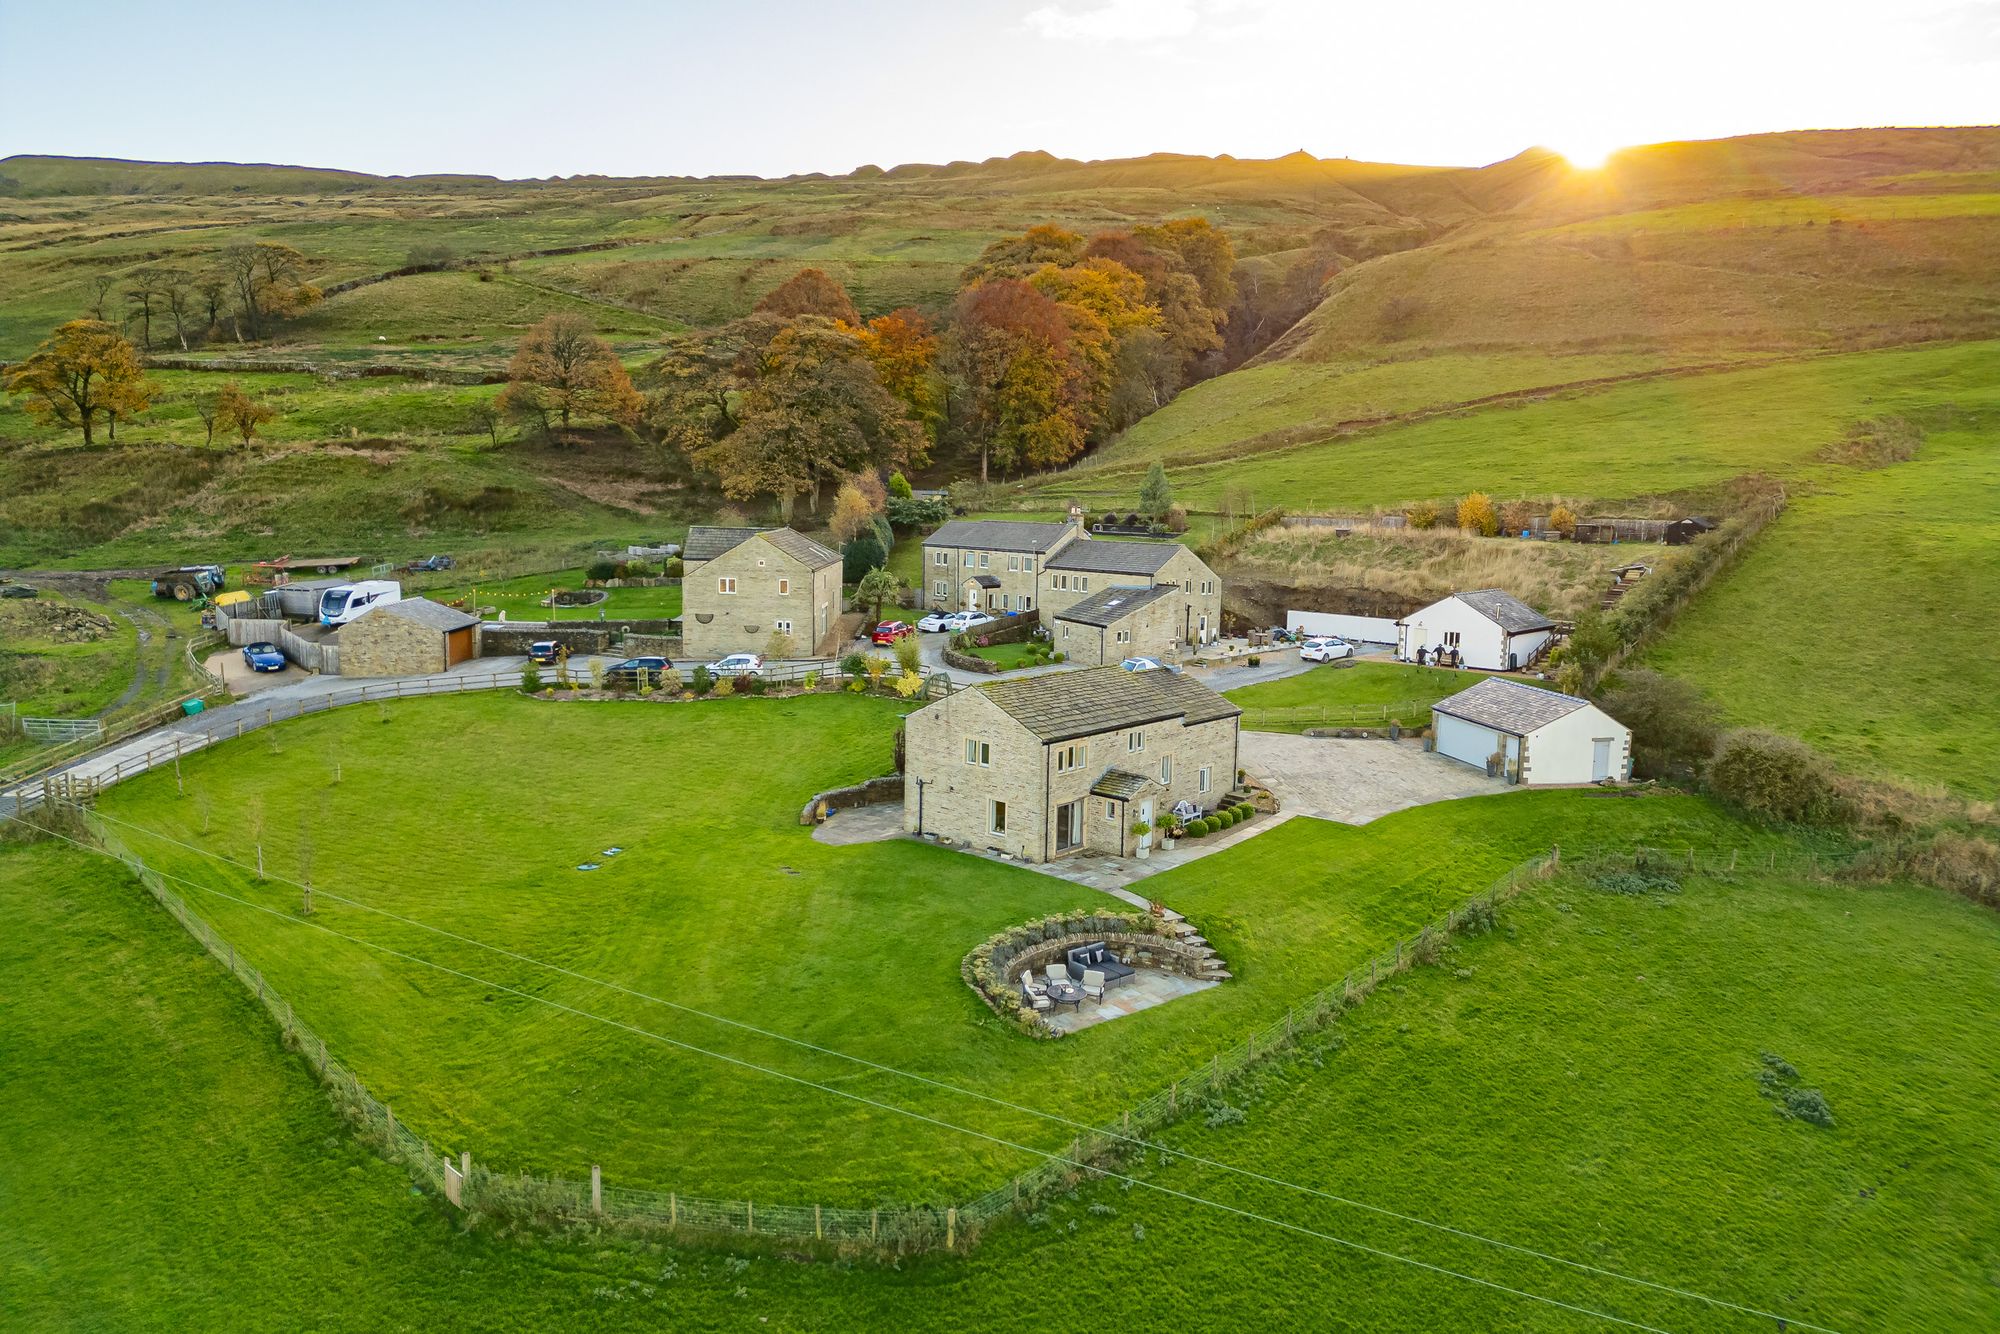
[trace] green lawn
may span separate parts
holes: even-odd
[[[1327,722],[1337,724],[1349,720],[1348,710],[1362,710],[1372,722],[1377,711],[1390,705],[1411,705],[1403,724],[1413,727],[1428,726],[1430,704],[1473,685],[1486,674],[1425,667],[1388,661],[1362,660],[1346,665],[1318,665],[1301,674],[1231,690],[1227,696],[1246,711],[1245,726],[1260,730],[1297,732],[1320,723],[1311,719],[1289,717],[1259,718],[1259,710],[1327,709]]]
[[[454,581],[448,586],[425,594],[437,600],[453,601],[463,597],[475,597],[479,605],[503,612],[509,620],[596,620],[600,613],[607,619],[659,619],[679,617],[682,609],[682,585],[610,588],[604,601],[587,606],[567,607],[544,607],[540,601],[554,590],[583,588],[586,570],[579,568],[499,580],[462,582],[463,574],[457,570],[444,578]]]
[[[971,653],[975,656],[993,662],[1005,671],[1028,665],[1029,643],[1022,642],[972,648]]]
[[[1984,1110],[2000,1101],[2000,1072],[1980,1019],[1999,1005],[2000,926],[1992,914],[1927,890],[1848,889],[1749,879],[1689,885],[1680,896],[1629,899],[1563,883],[1536,891],[1502,916],[1504,929],[1387,988],[1306,1059],[1271,1068],[1233,1099],[1247,1120],[1212,1129],[1192,1120],[1168,1137],[1176,1148],[1588,1263],[1839,1329],[1987,1330],[2000,1318],[1991,1272],[2000,1172]],[[1165,1196],[1108,1182],[1050,1204],[1037,1224],[996,1229],[972,1256],[845,1266],[659,1245],[632,1249],[469,1230],[355,1143],[253,1005],[115,865],[60,847],[0,848],[0,987],[15,1000],[0,1039],[9,1096],[0,1099],[0,1297],[19,1328],[112,1330],[440,1327],[498,1331],[1048,1327],[1073,1317],[1077,1291],[1112,1293],[1126,1322],[1203,1331],[1326,1329],[1330,1311],[1352,1328],[1587,1331],[1604,1324]],[[1762,1330],[1763,1323],[1194,1166],[1137,1167],[1159,1185],[1666,1329]],[[1753,1080],[1763,1051],[1778,1053],[1825,1093],[1838,1124],[1831,1131],[1775,1116]],[[753,1149],[782,1157],[775,1135]]]
[[[2000,527],[1994,520],[1993,497],[2000,492],[2000,391],[1990,382],[1983,394],[1966,394],[1957,413],[1939,414],[1916,459],[1873,471],[1830,468],[1760,538],[1744,560],[1683,613],[1646,663],[1698,683],[1719,702],[1733,721],[1773,727],[1804,738],[1852,768],[1943,785],[1963,795],[1989,800],[2000,794],[2000,674],[1991,640],[2000,619]]]
[[[795,814],[810,792],[888,770],[895,706],[850,696],[677,705],[556,705],[506,697],[466,697],[320,715],[188,759],[182,797],[171,774],[151,775],[108,792],[103,811],[241,858],[254,850],[242,822],[261,811],[267,864],[289,875],[310,837],[315,885],[622,984],[1068,1115],[1102,1118],[1166,1085],[1208,1054],[1555,842],[1728,842],[1750,836],[1699,802],[1520,793],[1411,811],[1364,829],[1303,820],[1147,882],[1149,892],[1198,921],[1238,975],[1233,984],[1051,1046],[1028,1041],[993,1018],[959,981],[961,956],[994,930],[1062,908],[1111,904],[1091,890],[1024,870],[906,841],[836,849],[811,841]],[[1018,1154],[670,1050],[366,951],[278,918],[214,900],[205,909],[404,1121],[449,1148],[467,1148],[496,1165],[575,1175],[597,1161],[612,1179],[712,1195],[833,1203],[963,1198],[1024,1166]],[[1031,1143],[1053,1143],[1049,1125],[873,1075],[432,937],[322,898],[315,920],[455,967],[849,1088]],[[298,893],[135,835],[148,858],[286,911]],[[788,1146],[781,1156],[749,1149],[775,1137]]]

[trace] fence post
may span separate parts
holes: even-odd
[[[602,1197],[602,1188],[601,1165],[593,1164],[591,1168],[591,1209],[593,1213],[599,1215],[603,1214]]]
[[[1170,1085],[1169,1096],[1169,1107],[1170,1115],[1177,1115],[1177,1100],[1178,1080],[1174,1080]]]
[[[392,1151],[396,1145],[396,1124],[392,1106],[385,1103],[384,1107],[387,1129],[388,1145]]]
[[[816,1239],[823,1239],[823,1231],[821,1217],[821,1206],[817,1201],[814,1205],[814,1221],[815,1235]]]
[[[955,1247],[957,1212],[955,1206],[947,1208],[947,1250]]]
[[[750,1201],[746,1200],[746,1232],[754,1233],[754,1201]]]
[[[670,1225],[677,1225],[677,1193],[670,1191]]]
[[[878,1239],[879,1220],[879,1208],[871,1210],[870,1238],[872,1243]]]
[[[462,1199],[469,1197],[471,1177],[472,1156],[469,1151],[461,1151],[460,1173],[461,1177],[461,1195]],[[460,1207],[466,1207],[462,1202]]]

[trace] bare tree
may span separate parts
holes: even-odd
[[[86,308],[91,317],[99,321],[106,321],[106,306],[112,294],[121,281],[120,275],[111,273],[100,273],[92,276],[89,280],[90,297]]]
[[[199,296],[194,278],[184,270],[170,269],[162,271],[161,299],[174,327],[174,333],[182,351],[189,350],[189,329],[199,312]]]
[[[128,309],[128,325],[137,322],[141,336],[140,345],[143,351],[151,352],[150,328],[155,309],[164,305],[166,293],[167,276],[163,270],[151,265],[142,267],[128,275],[124,294]]]

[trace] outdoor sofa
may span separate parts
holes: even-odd
[[[1104,986],[1108,988],[1123,984],[1135,977],[1135,969],[1112,956],[1106,945],[1100,941],[1072,947],[1067,952],[1067,967],[1070,978],[1080,982],[1088,969],[1103,973]]]

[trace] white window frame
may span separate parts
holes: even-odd
[[[1010,572],[1020,572],[1021,567],[1019,555],[1010,555],[1008,558],[1008,568]]]
[[[991,767],[991,751],[990,742],[969,736],[965,741],[965,762],[976,767]]]
[[[983,570],[989,568],[990,564],[990,553],[984,552],[980,552],[978,558],[978,567]]]
[[[1056,749],[1056,772],[1060,774],[1075,771],[1085,766],[1087,755],[1086,746],[1082,743],[1074,743]]]
[[[1022,558],[1022,571],[1028,573],[1033,573],[1035,569],[1034,556],[1025,554]]]
[[[933,566],[944,567],[950,565],[950,555],[949,551],[943,550],[938,550],[933,553]]]
[[[945,598],[949,596],[949,583],[945,580],[938,580],[934,582],[934,596],[940,598]]]
[[[1006,834],[1007,803],[1003,800],[989,799],[989,833],[993,835],[1002,835]]]
[[[1104,807],[1104,817],[1107,822],[1118,822],[1117,803],[1111,799],[1105,799],[1103,803]]]
[[[1198,771],[1198,792],[1205,795],[1211,788],[1211,766],[1201,766]]]
[[[1161,782],[1163,786],[1170,786],[1173,780],[1173,757],[1170,753],[1163,756],[1161,762]]]
[[[1122,629],[1115,632],[1115,642],[1119,644],[1127,644],[1131,642],[1131,631]]]
[[[776,632],[788,635],[792,633],[793,629],[793,622],[788,619],[776,619],[773,624]]]
[[[1443,641],[1444,647],[1456,648],[1461,646],[1461,631],[1444,631]]]
[[[1127,733],[1126,742],[1128,753],[1136,753],[1143,752],[1145,748],[1145,734],[1143,730],[1135,730]]]
[[[718,577],[718,595],[735,595],[737,591],[737,580],[733,577]]]
[[[789,578],[780,578],[777,582],[778,586],[777,591],[779,595],[786,596],[790,594],[791,590]]]

